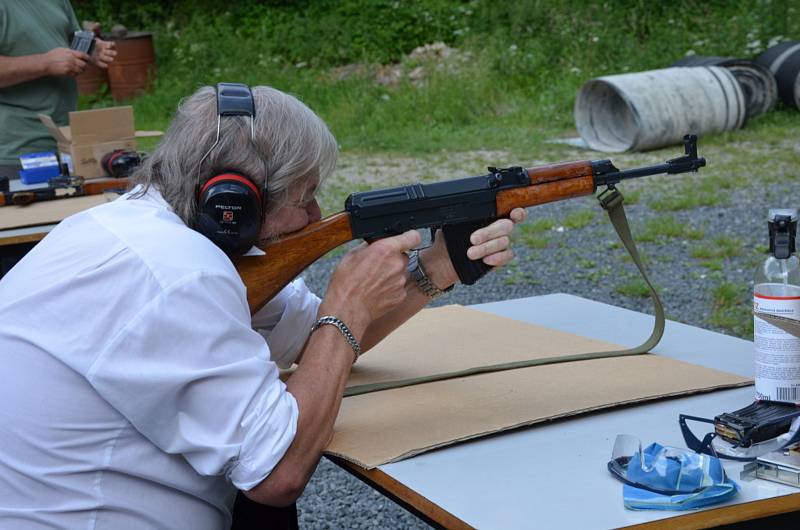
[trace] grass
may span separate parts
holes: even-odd
[[[546,144],[545,139],[574,133],[572,111],[575,95],[585,81],[598,76],[665,67],[686,54],[750,57],[778,38],[800,38],[800,10],[793,0],[714,2],[687,0],[671,3],[656,3],[634,0],[600,3],[583,0],[521,0],[517,2],[491,2],[487,0],[409,0],[404,2],[355,0],[278,2],[241,1],[220,6],[210,0],[142,1],[134,3],[117,0],[75,0],[79,19],[97,18],[107,27],[121,22],[134,29],[146,29],[154,33],[158,67],[155,91],[132,100],[139,129],[164,129],[180,99],[201,85],[234,80],[254,84],[269,84],[300,97],[328,123],[345,151],[395,152],[429,154],[445,150],[504,149],[524,161],[533,157],[557,160],[568,148]],[[414,48],[440,40],[459,52],[447,59],[409,57]],[[788,116],[756,121],[747,127],[762,141],[765,121],[776,131],[769,138],[797,130]],[[729,133],[703,137],[703,145],[720,147],[738,135]],[[115,103],[107,97],[82,101],[83,106],[106,106]],[[378,81],[387,68],[398,72],[396,83]],[[425,74],[418,83],[408,75],[420,67]],[[309,39],[307,35],[325,35],[320,39]]]
[[[650,297],[650,291],[643,279],[635,278],[616,286],[614,290],[622,295],[634,298],[645,298]]]
[[[725,200],[724,196],[720,193],[714,192],[704,192],[696,190],[686,190],[650,200],[648,204],[651,208],[657,211],[674,211],[692,209],[705,206],[707,207],[716,206],[724,204]]]
[[[563,224],[566,228],[573,229],[580,229],[590,224],[596,218],[596,212],[588,210],[578,210],[567,215],[564,219]]]
[[[708,319],[709,323],[724,329],[739,337],[752,339],[753,331],[752,304],[750,286],[722,281],[712,289],[712,312]]]
[[[516,241],[532,249],[540,249],[547,248],[550,239],[544,234],[553,228],[556,222],[551,219],[545,218],[539,218],[520,225],[513,236]]]
[[[719,236],[713,240],[711,245],[701,245],[693,246],[690,250],[691,257],[698,259],[706,259],[719,258],[726,259],[736,257],[742,255],[742,246],[743,244],[741,240],[724,236]]]
[[[641,201],[642,195],[642,189],[636,189],[634,190],[626,190],[624,194],[623,193],[624,199],[624,206],[631,206],[637,204]]]
[[[689,255],[693,258],[700,260],[700,265],[714,271],[721,271],[724,267],[725,261],[742,255],[743,251],[743,244],[740,240],[723,236],[719,236],[709,243],[694,246],[690,248]]]
[[[659,242],[668,239],[682,239],[697,240],[703,238],[703,231],[698,229],[692,228],[685,224],[679,222],[674,216],[664,216],[646,221],[644,227],[635,236],[636,241],[645,242]]]
[[[503,276],[503,283],[507,285],[517,285],[521,284],[530,285],[536,285],[540,283],[538,280],[536,280],[532,273],[520,271],[518,262],[515,260],[514,260],[499,271]]]

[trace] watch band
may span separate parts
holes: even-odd
[[[357,361],[361,354],[361,348],[356,338],[347,326],[339,318],[328,315],[319,318],[312,326],[310,332],[312,333],[324,325],[331,325],[337,328],[345,338],[353,350],[354,354],[353,365]]]
[[[442,290],[432,282],[425,272],[421,265],[419,258],[419,251],[415,249],[409,252],[409,260],[407,269],[412,279],[416,282],[418,286],[429,298],[434,299],[448,292],[453,289],[454,284]]]

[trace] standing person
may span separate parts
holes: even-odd
[[[251,319],[245,288],[230,258],[255,243],[301,229],[322,216],[314,194],[334,169],[338,145],[322,120],[297,99],[273,88],[223,85],[202,88],[182,103],[162,141],[133,176],[134,189],[119,199],[66,218],[0,281],[0,501],[0,527],[24,530],[39,528],[158,528],[225,529],[231,524],[231,508],[237,489],[259,504],[291,507],[279,514],[286,526],[297,525],[293,503],[302,492],[329,441],[350,368],[358,357],[426,305],[433,293],[459,280],[441,237],[418,257],[427,276],[411,277],[406,251],[420,244],[420,233],[411,231],[350,250],[335,269],[322,300],[310,292],[301,278],[292,282]],[[469,257],[497,267],[512,259],[509,238],[514,222],[505,218],[472,233]],[[284,384],[279,377],[279,367],[298,366]],[[278,528],[277,519],[259,521],[266,528]],[[515,222],[525,219],[524,209],[511,212]]]
[[[68,0],[4,0],[0,5],[0,175],[18,179],[19,155],[32,152],[57,150],[55,141],[38,118],[39,113],[51,116],[57,125],[68,125],[68,112],[77,110],[77,86],[74,78],[82,72],[89,62],[105,69],[116,55],[113,43],[96,38],[91,56],[69,48],[73,34],[81,28]]]

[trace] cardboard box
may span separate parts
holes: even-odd
[[[39,118],[56,140],[62,163],[66,163],[71,174],[89,179],[106,176],[100,164],[103,156],[116,149],[136,150],[133,107],[129,106],[69,112],[69,126],[58,127],[49,116],[39,114]]]

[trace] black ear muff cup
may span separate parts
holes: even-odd
[[[221,174],[211,179],[204,185],[199,194],[198,206],[197,229],[230,256],[242,255],[249,250],[257,239],[261,228],[262,218],[262,202],[259,190],[249,179],[237,174]]]

